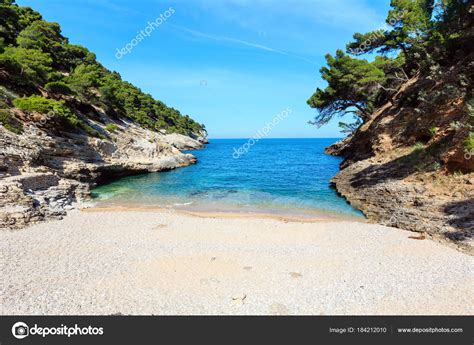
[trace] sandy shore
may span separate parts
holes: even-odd
[[[168,211],[113,211],[93,210],[93,212],[75,211],[61,221],[40,224],[20,231],[0,232],[0,250],[2,254],[1,309],[2,314],[245,314],[309,314],[314,315],[353,314],[473,314],[474,258],[434,241],[412,239],[413,233],[377,225],[346,221],[297,222],[265,217],[227,217],[186,215]]]

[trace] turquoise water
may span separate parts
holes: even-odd
[[[238,158],[236,151],[246,143],[247,139],[214,139],[204,150],[188,151],[199,159],[196,165],[167,172],[154,173],[124,178],[94,189],[93,194],[99,202],[109,205],[137,204],[141,206],[169,206],[191,210],[222,211],[247,211],[308,214],[314,212],[362,217],[361,213],[352,207],[330,187],[330,179],[338,172],[341,159],[324,154],[324,148],[338,139],[263,139],[251,146],[247,145],[248,151]]]

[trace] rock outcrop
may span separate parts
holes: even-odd
[[[386,168],[386,162],[378,162],[372,159],[368,159],[352,164],[339,172],[332,180],[338,191],[342,195],[355,207],[361,210],[371,221],[407,230],[429,234],[434,237],[452,240],[468,251],[472,251],[474,230],[474,199],[472,198],[474,190],[474,176],[459,176],[437,182],[434,176],[422,180],[394,178]],[[440,188],[439,182],[447,184]]]
[[[468,251],[473,252],[474,218],[474,156],[465,151],[464,141],[469,134],[469,126],[457,125],[469,123],[470,114],[462,100],[445,99],[445,104],[440,104],[434,109],[425,110],[402,106],[402,100],[412,93],[424,81],[414,78],[405,85],[393,100],[376,111],[371,118],[352,135],[328,148],[326,153],[345,157],[340,171],[332,180],[338,192],[345,197],[351,204],[359,209],[372,221],[453,241]]]
[[[91,125],[105,135],[103,139],[95,138],[84,134],[55,130],[45,125],[41,129],[31,123],[25,123],[25,131],[20,135],[11,132],[0,126],[0,228],[21,228],[28,224],[49,219],[62,217],[67,211],[88,200],[90,186],[123,176],[147,172],[158,172],[186,166],[197,162],[192,154],[183,154],[180,150],[198,149],[203,147],[203,143],[195,139],[177,134],[165,134],[145,129],[131,122],[114,121],[113,131],[107,131],[101,123],[91,121]],[[113,121],[107,117],[106,121]]]
[[[203,148],[203,143],[207,143],[207,139],[204,137],[197,137],[197,139],[192,138],[181,134],[175,133],[164,135],[162,136],[163,141],[171,145],[179,150],[194,150]]]
[[[95,54],[85,47],[70,43],[69,39],[63,35],[59,24],[45,21],[40,13],[29,7],[23,7],[13,1],[1,1],[0,72],[0,228],[20,228],[30,223],[61,216],[78,202],[88,198],[89,186],[127,175],[168,170],[193,164],[196,160],[191,154],[183,154],[181,150],[199,149],[207,142],[205,126],[195,121],[191,116],[171,107],[123,79],[117,71],[111,71],[98,61]]]

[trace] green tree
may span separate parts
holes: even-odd
[[[66,95],[70,95],[74,93],[73,92],[67,84],[61,81],[53,81],[55,82],[50,82],[45,85],[45,89],[49,91],[49,92]]]
[[[4,0],[0,0],[0,36],[5,40],[6,44],[15,44],[16,38],[20,31],[35,21],[42,19],[41,15],[37,12],[28,7],[20,7],[14,3],[16,1]]]
[[[64,63],[68,65],[73,68],[81,64],[96,64],[96,55],[91,52],[86,48],[79,45],[66,44],[64,48]]]
[[[17,43],[19,47],[27,49],[36,49],[49,54],[58,65],[61,64],[64,53],[64,47],[67,43],[67,39],[62,36],[59,24],[40,20],[34,22],[26,28],[20,32],[17,38]]]
[[[390,4],[392,8],[389,12],[386,21],[388,27],[363,34],[359,33],[355,33],[353,37],[354,41],[349,43],[346,48],[348,52],[354,55],[360,55],[376,51],[383,54],[395,51],[401,50],[406,57],[410,49],[414,46],[421,47],[426,40],[432,26],[432,18],[434,6],[434,0],[392,0]]]
[[[34,83],[42,85],[47,81],[48,75],[52,70],[52,58],[47,54],[35,49],[28,49],[16,47],[7,47],[1,55],[0,53],[0,65],[14,73],[18,71],[20,79],[26,78]]]
[[[73,90],[84,97],[92,97],[91,88],[96,88],[100,86],[101,77],[103,72],[99,65],[95,64],[89,65],[84,64],[80,64],[75,68],[73,73],[68,77],[66,79],[67,83],[70,87]]]
[[[324,80],[329,84],[324,90],[318,88],[307,102],[310,106],[318,110],[318,114],[312,123],[320,126],[326,123],[336,115],[343,115],[347,113],[354,113],[364,121],[368,120],[372,111],[374,98],[381,85],[386,81],[385,73],[373,63],[364,60],[353,58],[345,54],[342,50],[338,50],[334,58],[331,54],[326,55],[326,60],[329,67],[322,67],[320,71]]]
[[[138,88],[123,80],[118,73],[109,71],[97,62],[95,54],[82,46],[69,44],[67,38],[62,35],[59,24],[44,21],[39,13],[28,7],[19,6],[12,0],[0,0],[0,71],[8,78],[1,78],[0,82],[7,88],[14,88],[21,94],[41,93],[43,86],[54,95],[67,94],[105,110],[109,115],[119,118],[128,118],[142,126],[154,130],[179,131],[183,133],[197,132],[203,129],[201,125],[178,111],[155,99]],[[74,114],[64,116],[71,124],[78,123],[90,134],[100,136],[85,120],[81,120]],[[52,100],[41,98],[19,101],[21,106],[39,106],[44,103],[50,107]]]

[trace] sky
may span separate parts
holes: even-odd
[[[30,6],[42,13],[45,20],[57,22],[61,25],[63,35],[70,39],[70,43],[83,45],[96,54],[99,61],[107,68],[119,72],[122,77],[158,99],[205,124],[210,138],[251,138],[288,107],[292,111],[270,130],[268,138],[290,138],[343,137],[338,127],[339,117],[320,129],[306,123],[316,115],[316,111],[305,103],[317,87],[325,88],[324,81],[320,78],[319,69],[325,65],[324,55],[344,48],[355,32],[366,32],[383,26],[390,0],[137,0],[16,0],[19,5]],[[121,50],[128,45],[129,51]]]

